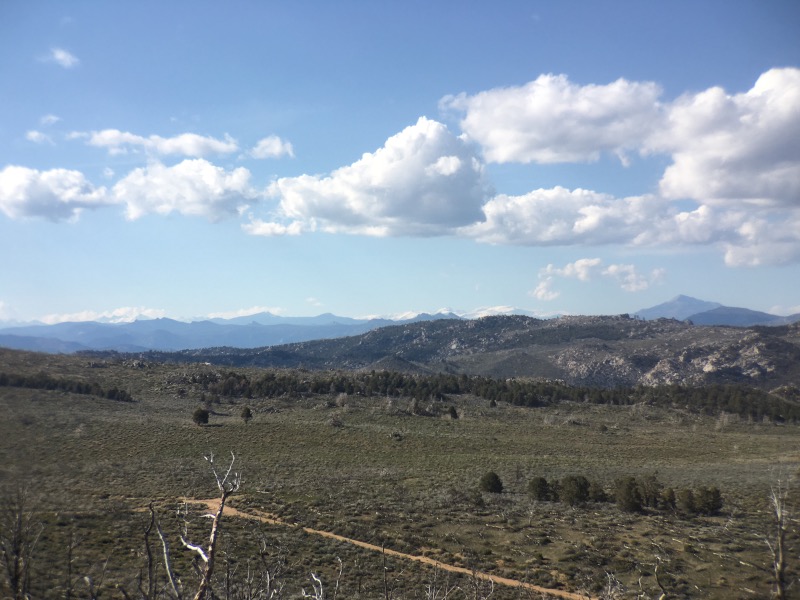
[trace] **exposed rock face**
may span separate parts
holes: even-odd
[[[708,383],[745,383],[763,388],[786,381],[796,381],[800,365],[800,347],[767,331],[761,331],[708,328],[692,328],[678,336],[670,335],[653,337],[654,346],[643,353],[625,342],[599,348],[586,344],[576,345],[553,356],[554,363],[564,370],[566,382],[583,385],[616,386],[677,384],[692,385]]]

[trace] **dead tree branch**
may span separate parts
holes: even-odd
[[[169,545],[158,520],[157,516],[154,511],[153,513],[156,529],[162,544],[165,568],[168,579],[176,600],[182,600],[183,597],[182,588],[179,581],[175,576],[171,564],[171,559]],[[152,503],[151,505],[151,512],[152,510]]]
[[[199,544],[194,544],[189,541],[186,526],[180,538],[183,546],[196,553],[202,562],[200,566],[200,574],[201,580],[193,600],[203,600],[209,595],[214,568],[221,521],[225,505],[230,496],[239,491],[242,481],[241,474],[233,471],[236,456],[231,451],[231,459],[224,476],[220,476],[215,464],[213,453],[208,456],[204,457],[210,466],[220,493],[219,505],[212,519],[211,529],[206,548]]]
[[[0,502],[0,559],[2,565],[4,580],[11,598],[18,600],[30,597],[31,577],[31,567],[36,546],[43,529],[42,523],[35,520],[35,511],[28,488],[18,486],[15,490],[4,493]]]
[[[771,537],[764,537],[771,554],[774,585],[773,596],[779,600],[784,600],[786,596],[786,556],[785,541],[789,518],[787,504],[789,489],[779,477],[775,486],[771,488],[768,499],[774,528]]]

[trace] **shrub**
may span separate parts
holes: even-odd
[[[673,488],[667,488],[662,491],[661,498],[661,507],[665,509],[669,509],[674,510],[676,507],[676,497],[675,492]]]
[[[588,496],[590,501],[597,502],[608,502],[608,497],[603,486],[599,483],[595,481],[591,481],[588,492]]]
[[[723,505],[720,490],[716,487],[707,488],[703,487],[698,489],[695,498],[695,511],[707,515],[718,515]]]
[[[680,489],[676,495],[676,506],[679,511],[685,514],[692,514],[696,512],[696,505],[694,495],[691,489]]]
[[[559,497],[561,501],[572,506],[586,502],[589,497],[589,489],[590,485],[588,479],[583,476],[570,475],[563,478],[559,485]]]
[[[451,419],[458,419],[459,417],[458,413],[455,407],[454,406],[450,406],[448,412]]]
[[[639,485],[634,476],[629,476],[621,479],[617,480],[615,487],[615,497],[617,505],[621,510],[628,512],[640,512],[642,509],[642,498],[639,489]]]
[[[547,481],[544,477],[536,477],[528,482],[528,493],[534,500],[541,501],[545,501],[550,500],[551,495],[550,492],[550,487]]]
[[[203,408],[199,408],[194,411],[192,418],[194,423],[198,425],[204,425],[208,424],[209,420],[209,411]]]
[[[661,483],[658,481],[656,473],[646,476],[638,482],[638,486],[642,505],[653,508],[657,508],[663,487]]]
[[[501,494],[503,490],[503,483],[497,474],[492,471],[488,471],[481,479],[479,484],[480,490],[491,493]]]
[[[245,406],[242,411],[240,416],[246,425],[253,417],[253,415],[251,409],[247,406]]]

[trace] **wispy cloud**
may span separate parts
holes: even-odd
[[[45,324],[53,324],[65,322],[81,322],[94,321],[114,323],[121,323],[132,322],[139,318],[162,318],[166,316],[166,311],[159,309],[154,309],[142,307],[123,307],[105,311],[93,311],[89,310],[72,313],[50,314],[38,319]]]
[[[201,157],[213,154],[228,154],[238,150],[238,144],[233,138],[226,134],[223,139],[191,133],[185,133],[171,137],[164,137],[157,135],[145,137],[116,129],[87,132],[72,132],[68,137],[72,139],[85,139],[88,145],[107,149],[110,154],[124,154],[130,151],[139,149],[159,155],[180,155],[194,157]]]
[[[257,306],[251,306],[253,307],[239,309],[231,311],[225,311],[209,313],[206,317],[210,318],[229,319],[240,317],[244,317],[264,313],[269,313],[275,315],[285,314],[285,309],[279,307]]]
[[[7,303],[1,300],[0,301],[0,321],[6,320],[10,320],[14,317],[14,313]]]
[[[39,144],[47,144],[54,145],[52,138],[46,134],[37,130],[30,130],[25,135],[26,139],[32,142]]]
[[[285,225],[280,223],[261,220],[251,216],[251,219],[249,223],[242,224],[242,230],[251,235],[269,237],[292,236],[299,235],[304,232],[304,223],[297,221]]]
[[[54,124],[62,120],[59,116],[52,114],[48,114],[41,117],[39,121],[41,125],[46,127]]]
[[[582,258],[561,267],[549,264],[539,272],[539,283],[529,294],[541,301],[551,301],[557,299],[561,293],[554,288],[558,278],[573,279],[583,282],[588,282],[597,277],[614,280],[624,291],[635,292],[646,290],[653,284],[661,280],[666,272],[662,269],[653,269],[648,276],[641,274],[633,264],[613,264],[605,265],[601,258]]]
[[[771,307],[767,312],[773,314],[785,316],[797,314],[800,314],[800,305],[786,306],[777,305]]]
[[[251,157],[259,159],[274,158],[278,158],[285,156],[294,157],[294,151],[291,143],[273,135],[259,140],[249,153]]]
[[[74,55],[65,49],[56,47],[51,49],[45,60],[49,62],[53,62],[64,68],[70,69],[80,64],[80,60]]]
[[[552,277],[544,277],[530,293],[531,296],[539,300],[546,301],[556,300],[560,295],[560,292],[554,290],[553,287],[554,283]]]

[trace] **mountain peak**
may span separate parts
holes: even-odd
[[[683,320],[693,315],[715,309],[722,305],[719,303],[702,300],[684,295],[679,295],[664,303],[638,311],[635,315],[646,320],[651,320],[659,318],[671,318]]]

